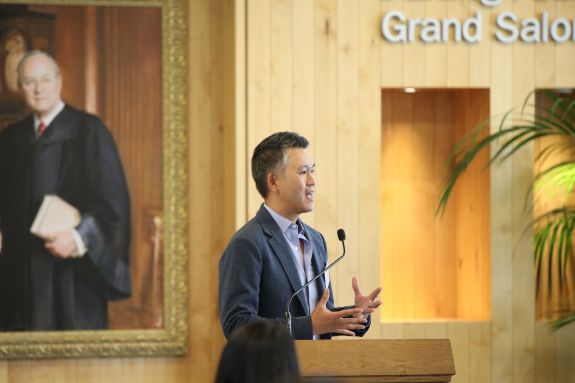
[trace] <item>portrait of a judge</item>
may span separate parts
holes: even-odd
[[[115,142],[109,130],[97,116],[78,110],[63,101],[61,95],[63,79],[58,65],[52,57],[42,51],[30,51],[20,60],[17,69],[18,88],[31,112],[28,116],[0,131],[0,331],[104,329],[108,327],[108,301],[128,298],[131,294],[130,263],[129,259],[131,230],[130,213],[130,198],[124,171]],[[31,227],[44,200],[47,195],[55,196],[78,211],[79,217],[78,224],[73,227],[32,234]]]

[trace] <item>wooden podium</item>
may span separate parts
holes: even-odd
[[[372,383],[379,382],[416,382],[420,383],[429,382],[450,382],[455,370],[450,342],[448,339],[422,339],[376,340],[351,339],[345,340],[311,341],[295,341],[301,370],[305,382],[368,382]]]

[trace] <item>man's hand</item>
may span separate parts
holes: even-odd
[[[52,254],[57,257],[62,258],[69,258],[74,257],[77,251],[76,243],[73,235],[71,231],[62,231],[58,232],[45,233],[45,237],[48,238],[45,243],[45,248]]]
[[[2,251],[2,233],[0,230],[0,254]]]
[[[372,291],[369,295],[365,296],[361,292],[357,278],[353,276],[352,281],[352,287],[355,293],[355,309],[361,309],[361,312],[359,316],[367,317],[367,315],[375,311],[375,309],[381,305],[381,300],[377,299],[381,291],[381,286]]]
[[[362,310],[357,308],[342,310],[333,312],[326,308],[326,304],[329,298],[329,289],[326,288],[320,300],[311,315],[313,332],[314,335],[319,335],[327,333],[338,333],[340,334],[353,336],[356,334],[351,330],[361,330],[365,328],[364,324],[368,321],[361,316]]]

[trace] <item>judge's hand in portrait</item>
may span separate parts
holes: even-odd
[[[0,331],[104,329],[108,327],[108,301],[130,297],[131,291],[129,252],[131,232],[130,211],[130,199],[125,175],[115,142],[109,130],[97,116],[78,110],[64,102],[61,97],[63,80],[57,63],[52,57],[41,51],[26,52],[17,67],[18,88],[32,114],[0,131]],[[78,223],[70,227],[46,226],[41,233],[32,234],[31,229],[44,199],[53,194],[79,212]]]

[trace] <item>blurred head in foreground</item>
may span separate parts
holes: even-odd
[[[215,382],[220,383],[293,383],[300,382],[300,374],[294,341],[287,330],[284,323],[279,320],[255,320],[247,323],[233,332],[222,353]]]

